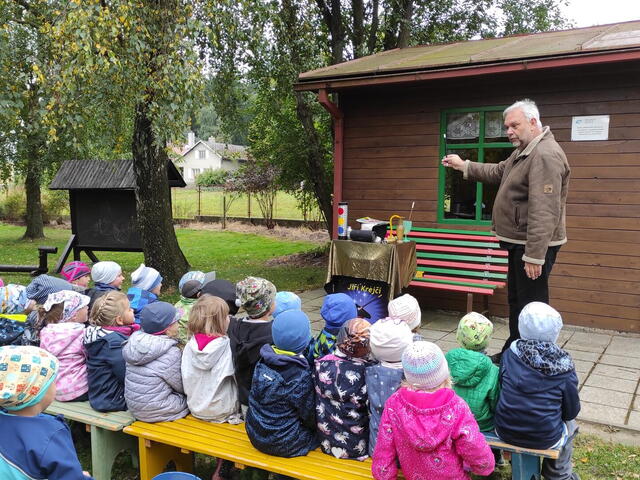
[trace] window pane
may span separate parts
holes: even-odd
[[[476,182],[464,180],[462,172],[449,168],[444,168],[445,182],[443,205],[444,218],[476,219],[475,218]],[[448,149],[447,154],[455,153],[459,155],[462,159],[474,161],[478,160],[478,150],[456,150]]]
[[[472,143],[477,143],[479,140],[479,128],[480,112],[469,112],[467,113],[449,113],[446,117],[446,142],[449,144]]]
[[[503,120],[502,112],[498,111],[485,112],[485,143],[508,142]]]
[[[496,194],[498,189],[498,185],[485,184],[483,186],[483,196],[482,220],[491,220],[492,210]],[[509,148],[503,149],[492,149],[486,148],[484,151],[484,163],[498,163],[501,161],[506,159],[512,153],[513,149]]]

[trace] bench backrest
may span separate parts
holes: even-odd
[[[505,286],[508,267],[508,252],[500,248],[499,241],[495,236],[488,232],[447,229],[414,227],[405,237],[416,242],[417,270],[412,286],[431,286],[473,293],[490,294],[494,290]]]

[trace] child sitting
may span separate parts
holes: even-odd
[[[255,369],[249,400],[249,407],[246,419],[246,432],[253,446],[261,452],[274,456],[291,457],[306,455],[309,451],[317,448],[318,444],[315,433],[315,404],[313,380],[310,367],[303,353],[308,346],[311,338],[310,322],[306,314],[300,310],[290,310],[282,313],[272,322],[273,345],[264,345],[260,352],[262,357]]]
[[[182,383],[181,368],[181,351],[177,345],[178,320],[182,313],[169,303],[158,301],[144,307],[140,316],[140,323],[142,330],[133,333],[123,348],[122,353],[126,362],[125,395],[127,407],[136,419],[147,422],[159,422],[176,420],[185,416],[189,413]]]
[[[453,387],[456,393],[468,404],[478,423],[481,432],[491,432],[494,428],[493,418],[499,394],[499,370],[484,353],[493,332],[493,324],[484,316],[476,312],[471,312],[462,317],[459,323],[456,336],[461,348],[452,349],[445,356],[447,360],[453,381]]]
[[[505,441],[526,448],[545,449],[562,446],[558,459],[543,459],[542,475],[546,480],[565,479],[579,479],[578,475],[572,471],[571,460],[573,448],[573,440],[577,432],[575,419],[580,410],[578,390],[578,381],[573,361],[570,355],[555,343],[562,327],[562,318],[556,310],[543,302],[531,302],[524,307],[519,316],[519,330],[521,338],[513,343],[503,354],[500,367],[501,391],[495,414],[496,433]]]
[[[91,270],[84,262],[76,261],[65,264],[60,273],[68,282],[84,289],[88,289],[91,278]]]
[[[419,329],[421,326],[421,311],[420,306],[416,298],[408,294],[405,294],[390,301],[388,305],[388,313],[389,317],[399,318],[407,323],[414,335],[414,341],[420,341],[424,339],[419,333]]]
[[[369,420],[367,403],[368,399],[365,373],[369,351],[369,322],[359,318],[354,318],[343,325],[338,333],[335,352],[316,360],[314,376],[316,392],[316,404],[318,433],[321,440],[321,447],[323,452],[336,457],[363,460],[368,457]]]
[[[91,311],[96,300],[109,291],[119,291],[124,279],[120,265],[112,261],[102,261],[94,264],[91,270],[91,277],[94,282],[94,287],[84,293],[90,297],[89,311]]]
[[[53,401],[56,394],[55,379],[58,368],[58,360],[51,354],[39,348],[30,346],[0,346],[0,416],[2,427],[0,438],[0,471],[3,479],[43,478],[72,480],[91,479],[87,472],[83,472],[75,450],[69,428],[61,416],[46,415],[42,413]]]
[[[189,409],[194,417],[207,421],[236,423],[240,422],[239,406],[229,339],[226,335],[229,322],[228,307],[225,301],[220,298],[209,295],[202,295],[192,308],[188,326],[191,337],[184,349],[181,365],[182,379]]]
[[[49,295],[47,301],[40,309],[41,321],[44,326],[40,333],[40,347],[56,356],[59,361],[59,371],[56,381],[56,401],[88,401],[88,385],[85,350],[83,346],[84,324],[87,320],[89,297],[72,291],[64,290]]]
[[[245,310],[248,316],[243,318],[231,317],[227,333],[229,337],[234,364],[235,376],[238,387],[238,397],[244,414],[248,407],[249,393],[256,363],[260,358],[260,351],[263,345],[268,345],[272,343],[271,328],[271,315],[275,308],[276,287],[266,279],[255,277],[248,277],[236,284],[236,295],[240,304]]]
[[[417,341],[408,346],[401,358],[406,381],[401,388],[388,399],[381,419],[377,441],[373,456],[372,473],[376,480],[397,479],[399,464],[405,478],[426,478],[469,479],[468,470],[477,475],[489,475],[494,469],[494,458],[468,406],[452,389],[446,360],[440,348],[431,342]]]
[[[357,308],[353,299],[344,293],[328,294],[324,299],[320,312],[321,316],[325,322],[325,326],[313,343],[311,350],[312,361],[334,352],[336,339],[338,333],[345,322],[357,316]]]
[[[290,310],[301,311],[302,309],[302,304],[301,300],[299,296],[292,292],[286,291],[281,291],[276,293],[275,300],[275,309],[273,313],[273,321],[282,313],[286,311],[292,311]]]
[[[369,429],[369,455],[372,456],[375,446],[380,419],[387,399],[400,387],[403,377],[401,358],[404,351],[413,341],[413,335],[408,325],[402,320],[390,317],[376,321],[370,328],[370,347],[372,356],[380,363],[367,367],[365,376],[369,401],[369,412],[370,416]]]
[[[136,323],[140,323],[140,313],[145,306],[158,300],[159,295],[162,287],[162,277],[156,269],[141,264],[131,275],[132,282],[132,286],[128,289],[127,294],[131,307],[133,310]]]
[[[106,292],[97,299],[90,314],[90,324],[85,330],[83,340],[84,346],[87,356],[87,370],[89,389],[89,402],[93,409],[100,411],[114,411],[127,410],[124,396],[125,364],[122,354],[122,345],[134,331],[140,328],[134,324],[134,316],[127,297],[123,292],[113,290]]]
[[[182,276],[179,282],[178,287],[181,296],[179,301],[174,304],[177,309],[184,312],[178,322],[179,324],[178,339],[182,345],[186,344],[188,340],[188,329],[189,315],[192,308],[201,294],[207,276],[211,274],[215,277],[215,272],[210,272],[210,274],[206,274],[200,271],[189,271]],[[234,303],[235,301],[235,294],[234,295]],[[235,292],[235,285],[233,288]]]

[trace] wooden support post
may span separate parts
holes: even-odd
[[[193,453],[182,453],[180,448],[139,438],[140,470],[140,480],[151,480],[157,475],[163,472],[167,464],[172,460],[175,462],[177,471],[193,473]]]
[[[471,293],[467,293],[467,313],[473,311],[473,294]]]

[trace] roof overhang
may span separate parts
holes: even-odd
[[[385,86],[424,82],[432,80],[461,77],[468,77],[533,70],[538,70],[621,62],[636,61],[640,60],[640,47],[630,48],[604,52],[590,53],[585,52],[537,58],[530,58],[481,64],[448,66],[442,68],[420,69],[408,71],[388,73],[373,73],[369,75],[319,78],[298,81],[294,86],[295,91],[317,91],[324,90],[331,91],[368,86]]]

